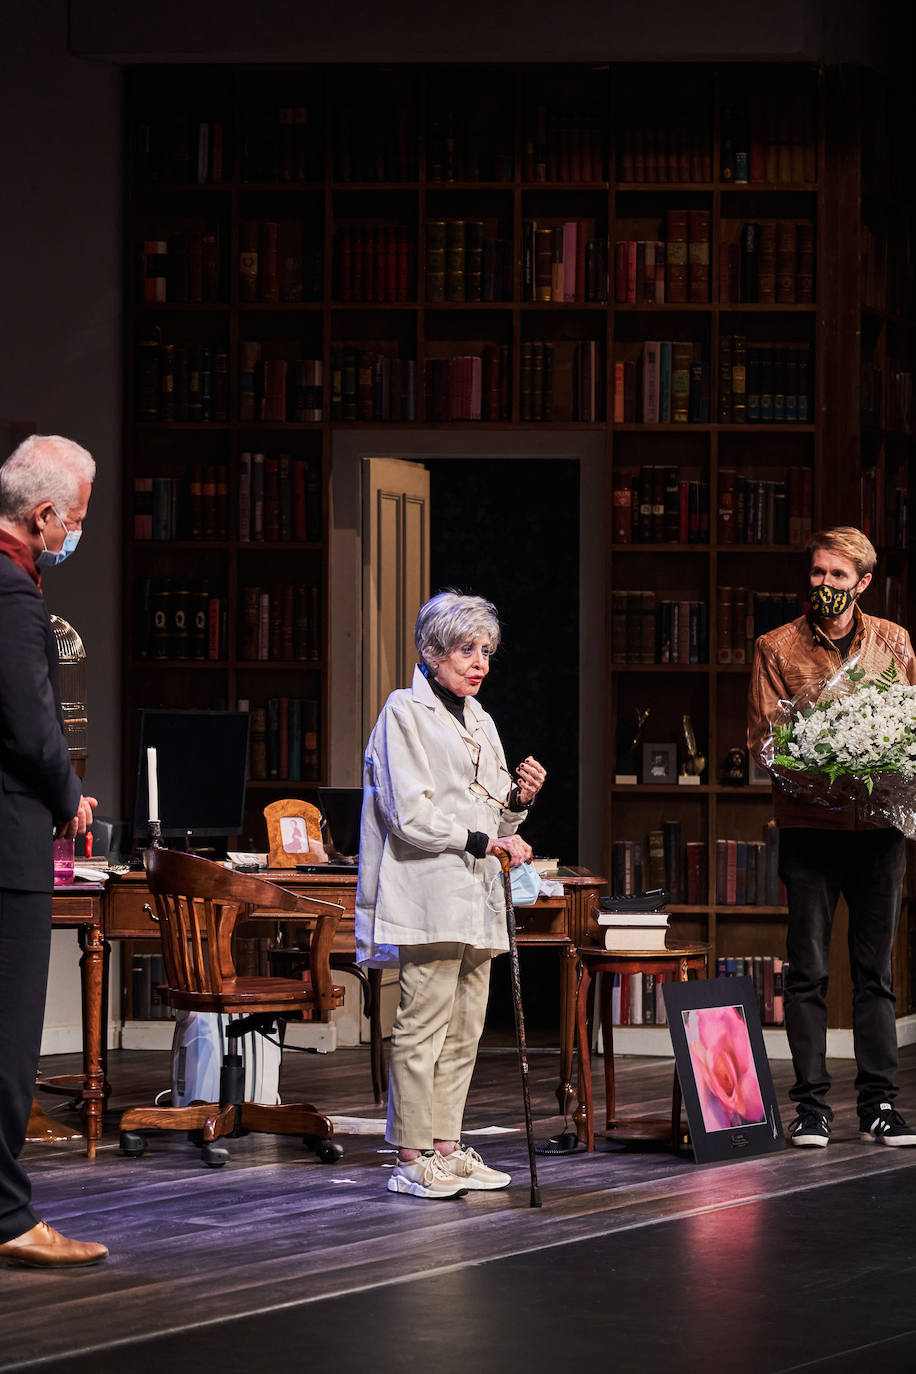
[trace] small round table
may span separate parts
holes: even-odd
[[[596,973],[626,975],[636,973],[673,975],[676,981],[686,981],[691,971],[701,978],[706,976],[709,944],[699,942],[671,945],[663,950],[645,951],[616,951],[600,947],[580,946],[578,952],[582,970],[576,1000],[579,1082],[579,1104],[575,1119],[578,1138],[585,1141],[588,1153],[594,1151],[594,1109],[592,1100],[589,1007],[592,979]],[[600,1013],[604,1047],[606,1114],[606,1131],[616,1137],[648,1140],[669,1139],[676,1154],[681,1142],[681,1091],[675,1068],[670,1122],[656,1117],[617,1119],[615,1107],[615,1076],[611,997],[612,979],[604,978],[601,984]]]

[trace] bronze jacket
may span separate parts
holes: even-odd
[[[805,615],[760,637],[756,642],[748,701],[748,748],[762,766],[761,746],[778,714],[778,703],[810,690],[816,700],[817,688],[840,668],[842,661],[837,645],[823,634],[812,619]],[[896,623],[861,613],[858,605],[854,606],[855,631],[848,657],[856,656],[869,677],[877,677],[893,659],[903,680],[916,685],[916,661],[908,632]],[[874,827],[860,817],[857,803],[837,793],[836,804],[808,803],[781,790],[777,780],[773,788],[774,812],[777,826],[849,830]]]

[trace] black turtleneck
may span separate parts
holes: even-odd
[[[440,683],[424,663],[420,667],[433,692],[446,708],[460,723],[464,724],[464,698],[457,695]],[[465,848],[475,858],[485,857],[489,839],[485,832],[468,831],[468,836]],[[518,789],[516,785],[513,790],[509,800],[509,809],[519,811],[526,809],[518,800]]]

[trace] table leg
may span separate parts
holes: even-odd
[[[382,1103],[384,1093],[387,1088],[387,1079],[383,1059],[381,1016],[381,990],[382,970],[377,968],[368,969],[370,1040],[370,1048],[371,1070],[374,1098],[377,1105]]]
[[[565,1118],[575,1093],[571,1082],[573,1057],[576,1035],[576,986],[579,964],[576,947],[571,944],[565,944],[561,951],[561,1080],[556,1092],[560,1112]]]
[[[88,1158],[94,1158],[98,1141],[101,1137],[106,1088],[103,1054],[103,1018],[105,1007],[106,963],[106,945],[99,926],[89,925],[79,927],[79,942],[83,953],[80,961],[82,990],[84,1087],[82,1093],[85,1106],[85,1122]]]
[[[578,1138],[585,1140],[587,1152],[594,1152],[594,1127],[588,1018],[588,1007],[591,976],[587,967],[582,966],[576,1001],[576,1021],[578,1048],[578,1102],[575,1117]]]
[[[610,1129],[616,1118],[616,1093],[612,1003],[613,981],[615,975],[606,972],[601,974],[601,1022],[604,1058],[606,1130]]]

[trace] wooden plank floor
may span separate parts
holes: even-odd
[[[381,1133],[340,1135],[346,1154],[337,1165],[323,1166],[294,1139],[250,1136],[230,1143],[232,1162],[221,1170],[206,1169],[183,1136],[154,1138],[145,1158],[129,1161],[117,1152],[116,1114],[112,1111],[97,1160],[88,1162],[78,1145],[27,1147],[26,1158],[40,1212],[67,1234],[106,1241],[113,1255],[106,1266],[70,1274],[0,1269],[0,1370],[63,1368],[68,1352],[87,1351],[89,1369],[112,1371],[132,1368],[131,1346],[164,1331],[219,1326],[233,1317],[286,1309],[510,1256],[532,1255],[566,1245],[868,1179],[912,1187],[916,1151],[867,1146],[857,1139],[852,1062],[833,1062],[835,1126],[828,1150],[788,1150],[726,1166],[701,1166],[662,1149],[599,1148],[592,1156],[537,1157],[544,1207],[531,1210],[518,1071],[513,1052],[484,1049],[476,1072],[466,1119],[469,1132],[494,1125],[510,1129],[509,1135],[469,1136],[490,1161],[513,1172],[512,1188],[438,1205],[386,1193],[386,1164],[391,1163]],[[306,1096],[332,1115],[382,1123],[383,1111],[372,1102],[366,1051],[344,1049],[330,1056],[286,1054],[281,1089],[285,1101]],[[669,1111],[672,1061],[622,1056],[617,1062],[620,1111],[663,1116]],[[111,1055],[112,1109],[146,1103],[169,1082],[166,1053],[131,1051]],[[558,1055],[536,1050],[530,1060],[536,1136],[541,1140],[562,1126],[554,1113]],[[916,1117],[916,1050],[902,1052],[901,1108]],[[75,1071],[76,1056],[58,1056],[42,1064],[47,1073]],[[786,1063],[773,1065],[782,1104],[792,1071]],[[563,1322],[572,1334],[576,1314],[567,1312]],[[345,1352],[335,1367],[348,1369]]]

